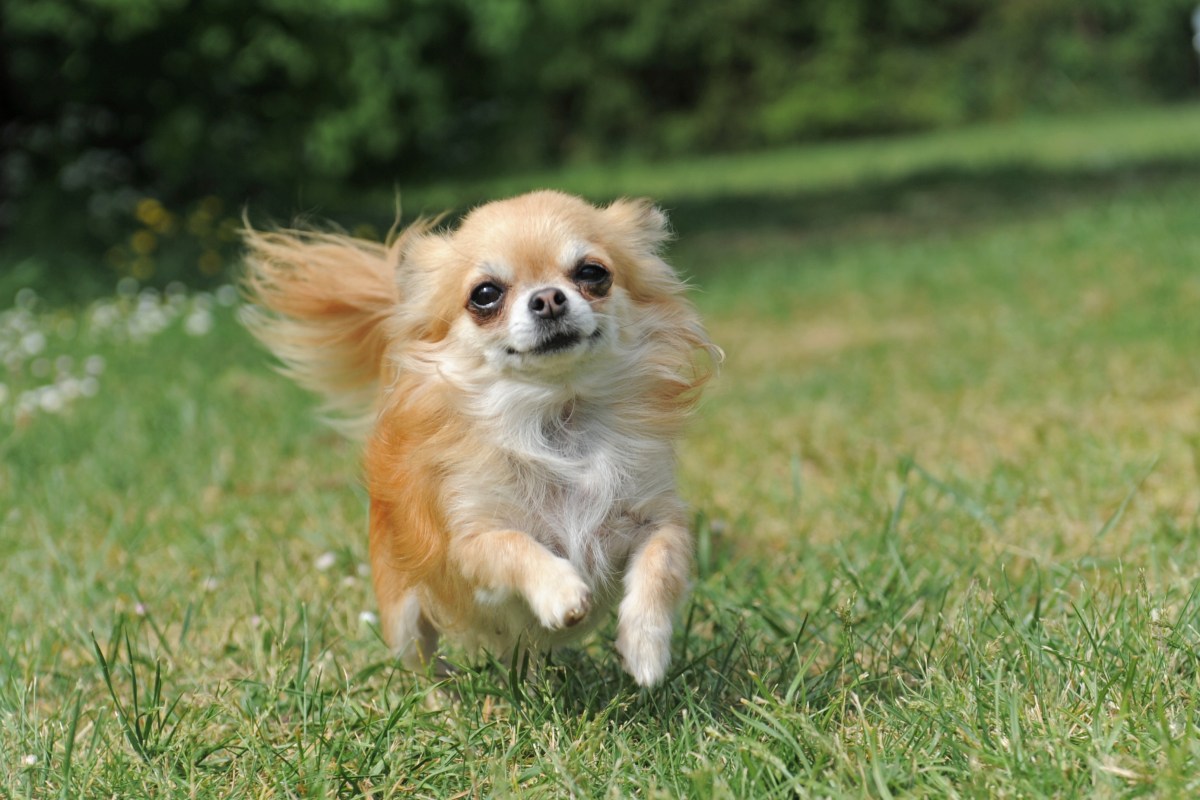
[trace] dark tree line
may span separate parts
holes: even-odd
[[[7,0],[0,7],[0,135],[2,139],[0,225],[10,230],[71,208],[99,226],[150,194],[170,205],[213,195],[235,205],[247,198],[294,198],[298,186],[362,187],[616,155],[656,156],[769,146],[817,138],[917,129],[1022,113],[1185,97],[1198,88],[1189,21],[1192,0],[557,0]]]

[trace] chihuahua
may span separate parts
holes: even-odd
[[[247,230],[247,293],[253,303],[248,324],[299,383],[319,393],[346,426],[366,433],[366,479],[370,500],[370,561],[384,639],[412,668],[435,663],[439,635],[502,655],[520,648],[541,651],[579,639],[617,608],[617,647],[626,670],[642,687],[661,683],[669,663],[673,616],[689,585],[692,543],[674,478],[675,442],[702,386],[722,354],[711,344],[679,278],[659,253],[669,234],[665,215],[648,201],[619,200],[601,208],[560,192],[540,191],[479,206],[451,230],[421,220],[379,244],[332,233]]]

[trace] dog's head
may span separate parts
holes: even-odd
[[[657,254],[668,234],[666,218],[657,208],[644,201],[618,201],[602,209],[559,192],[541,191],[481,206],[467,215],[456,230],[418,235],[402,248],[398,272],[402,311],[412,338],[436,345],[440,354],[487,366],[502,373],[557,378],[568,376],[599,355],[621,351],[645,340],[653,328],[680,324],[677,318],[687,307],[681,296],[683,284]]]

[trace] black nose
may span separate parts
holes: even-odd
[[[562,316],[567,310],[567,296],[558,288],[547,288],[534,293],[529,302],[529,307],[534,316],[543,319],[556,319]]]

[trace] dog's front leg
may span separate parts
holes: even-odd
[[[691,565],[692,544],[690,534],[681,524],[667,524],[657,529],[634,554],[625,576],[625,594],[619,609],[617,648],[623,658],[626,671],[642,686],[654,686],[663,680],[670,658],[670,645],[674,612],[687,591]]]
[[[569,561],[555,555],[527,534],[512,529],[469,534],[454,539],[451,545],[451,554],[464,577],[480,588],[492,591],[516,591],[522,595],[542,626],[550,630],[557,630],[576,625],[585,618],[591,606],[591,590]]]

